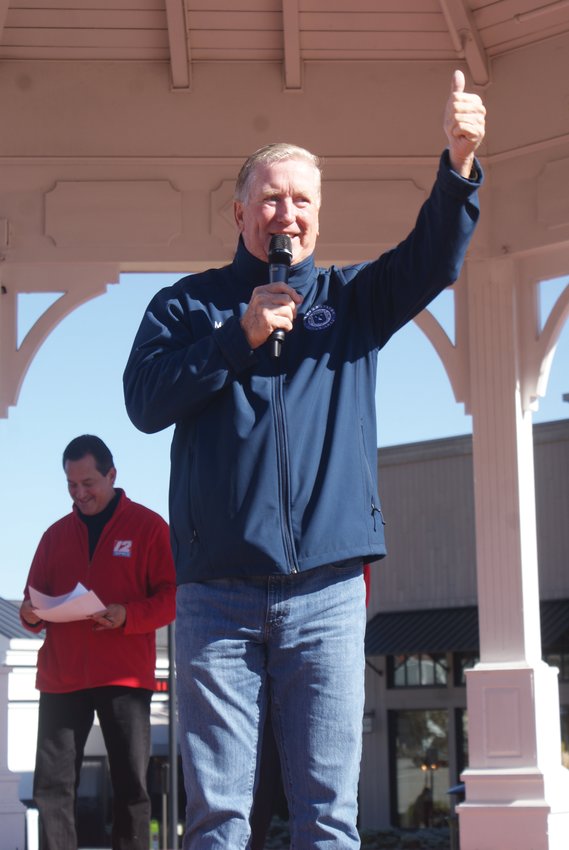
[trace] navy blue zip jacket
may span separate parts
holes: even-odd
[[[353,559],[374,560],[385,555],[383,522],[377,488],[377,449],[375,399],[377,353],[395,331],[411,319],[458,276],[478,216],[477,191],[480,181],[467,181],[451,171],[445,151],[432,193],[421,209],[413,232],[401,243],[372,262],[345,267],[315,268],[313,256],[292,267],[289,282],[304,298],[292,331],[286,335],[279,360],[270,358],[267,344],[251,351],[240,323],[254,287],[268,282],[268,265],[249,254],[241,240],[231,265],[186,277],[154,296],[139,328],[123,378],[127,411],[134,425],[148,434],[176,424],[171,450],[170,527],[179,583],[217,578],[284,574]]]

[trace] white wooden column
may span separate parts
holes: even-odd
[[[569,840],[569,771],[562,767],[557,671],[541,661],[532,427],[531,411],[522,409],[524,383],[519,289],[514,259],[506,258],[468,265],[468,308],[470,379],[470,407],[473,417],[473,448],[478,595],[480,631],[480,662],[467,676],[469,766],[463,775],[466,788],[466,801],[458,808],[461,850],[566,850]]]
[[[20,776],[9,771],[7,758],[8,746],[8,682],[10,669],[5,662],[5,651],[1,649],[0,654],[0,850],[25,850],[25,815],[26,809],[19,799],[19,786]]]

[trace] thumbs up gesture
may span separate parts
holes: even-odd
[[[485,118],[486,110],[479,95],[465,92],[465,77],[461,70],[455,70],[452,77],[451,92],[445,109],[444,124],[444,129],[449,142],[449,153],[452,168],[462,176],[468,178],[473,165],[475,152],[483,140],[485,131]]]

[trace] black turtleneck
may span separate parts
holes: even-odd
[[[115,492],[114,496],[106,507],[99,513],[91,516],[85,515],[78,509],[78,516],[84,522],[87,527],[88,532],[89,554],[89,559],[93,558],[92,557],[101,534],[104,527],[113,515],[121,497],[121,490]]]

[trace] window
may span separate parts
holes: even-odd
[[[473,668],[479,661],[479,656],[474,653],[456,653],[454,656],[454,684],[457,686],[465,686],[466,682],[465,672],[468,670]]]
[[[457,774],[458,778],[468,765],[469,761],[468,756],[468,717],[466,709],[455,709],[456,746]]]
[[[448,712],[444,710],[402,710],[389,712],[389,723],[391,747],[390,766],[394,787],[392,816],[394,824],[402,828],[437,827],[445,825],[450,806],[450,801],[447,793],[449,786],[448,755]]]
[[[446,687],[448,679],[448,666],[445,654],[426,654],[422,654],[388,656],[388,687],[393,688],[436,687]]]

